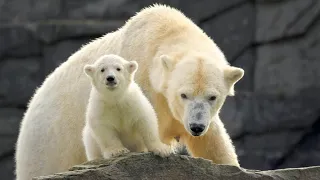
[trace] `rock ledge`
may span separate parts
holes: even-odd
[[[268,171],[250,170],[227,165],[220,165],[214,164],[207,160],[200,158],[194,158],[184,155],[172,155],[167,158],[162,158],[149,153],[128,153],[128,154],[120,156],[107,160],[98,160],[87,162],[72,168],[67,172],[59,173],[47,176],[36,177],[34,180],[58,180],[63,179],[76,180],[97,180],[101,179],[108,180],[114,180],[119,179],[123,180],[136,179],[159,179],[182,180],[192,179],[203,180],[226,180],[230,179],[247,180],[299,180],[317,180],[320,176],[320,167],[315,166],[313,167],[299,168],[272,170]]]

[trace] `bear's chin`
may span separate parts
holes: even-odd
[[[107,90],[113,91],[117,89],[117,85],[109,86],[108,85],[106,86]]]

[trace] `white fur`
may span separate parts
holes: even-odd
[[[211,138],[202,138],[190,137],[188,142],[188,132],[183,126],[183,120],[184,108],[182,102],[177,103],[175,99],[179,95],[177,87],[181,86],[186,89],[195,89],[195,85],[189,83],[196,70],[191,68],[197,66],[198,57],[203,58],[208,67],[205,74],[209,76],[207,89],[221,94],[221,99],[215,108],[216,117],[226,95],[232,94],[235,77],[242,77],[240,72],[229,77],[230,71],[226,70],[230,68],[222,52],[212,40],[199,28],[180,12],[170,7],[157,5],[144,9],[128,20],[125,25],[116,31],[107,34],[89,43],[76,52],[50,74],[36,91],[29,104],[21,124],[16,150],[16,168],[17,180],[28,180],[35,176],[46,175],[67,170],[71,167],[86,161],[85,151],[82,140],[82,131],[85,125],[85,113],[90,94],[91,86],[90,81],[83,72],[84,65],[93,63],[101,56],[105,54],[117,54],[125,59],[137,61],[139,65],[139,70],[136,74],[135,79],[153,105],[157,114],[161,140],[166,143],[172,143],[175,136],[182,136],[193,156],[198,156],[210,159],[217,163],[239,165],[229,137],[221,123],[219,118],[212,118],[212,124],[218,124],[214,128],[207,131],[216,135]],[[197,143],[204,140],[209,140],[199,145]],[[211,156],[217,156],[222,158],[216,159]],[[203,99],[205,94],[198,97]],[[185,67],[191,71],[186,72]],[[217,138],[214,142],[212,138]],[[221,75],[225,72],[225,76]]]
[[[86,124],[83,131],[83,139],[86,151],[87,159],[92,160],[103,157],[107,158],[131,151],[142,152],[149,150],[161,156],[165,156],[169,155],[171,151],[170,147],[162,143],[159,137],[157,120],[155,112],[147,98],[143,94],[139,86],[134,82],[133,77],[135,72],[138,68],[136,62],[129,62],[118,56],[114,55],[104,55],[91,66],[85,66],[86,71],[90,67],[90,72],[88,75],[92,82],[92,88],[86,113]],[[119,84],[115,89],[109,90],[104,81],[109,74],[115,74],[115,78]],[[115,68],[117,65],[121,70],[119,73]],[[101,86],[96,86],[98,82]],[[104,72],[99,71],[103,68]]]

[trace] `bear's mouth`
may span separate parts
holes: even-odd
[[[115,89],[117,87],[118,83],[116,82],[107,82],[106,84],[108,89]]]

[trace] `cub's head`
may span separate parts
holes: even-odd
[[[182,123],[187,131],[194,136],[200,136],[206,133],[211,122],[214,122],[215,116],[216,118],[227,96],[234,96],[234,84],[243,77],[244,73],[243,69],[235,67],[210,59],[212,57],[201,56],[189,57],[187,56],[177,62],[172,58],[163,54],[160,58],[162,69],[163,77],[167,79],[162,81],[163,93],[166,96],[170,110],[174,117]]]
[[[129,85],[133,81],[134,75],[138,68],[138,65],[136,61],[128,61],[119,56],[112,54],[102,56],[97,60],[96,60],[94,64],[89,65],[85,65],[84,70],[85,74],[89,77],[92,83],[99,92],[107,92],[121,90],[125,90]]]

